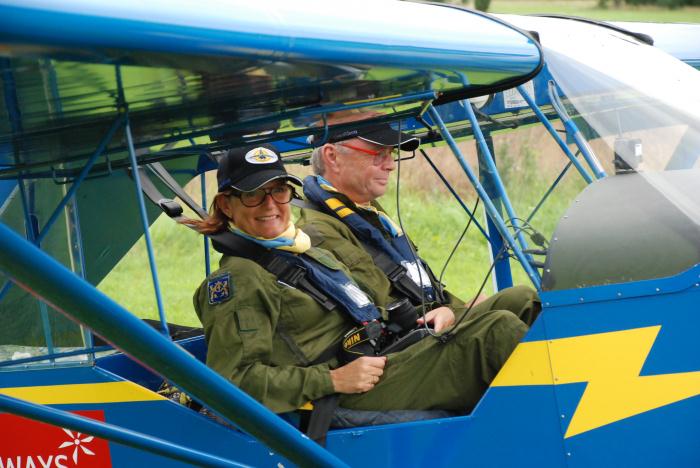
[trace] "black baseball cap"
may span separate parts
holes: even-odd
[[[327,141],[329,143],[335,143],[353,138],[357,138],[372,143],[383,146],[398,147],[404,151],[412,151],[416,150],[420,143],[420,139],[411,135],[393,129],[389,123],[378,123],[373,125],[361,127],[362,128],[336,130],[330,129]],[[315,140],[321,137],[314,137]]]
[[[288,174],[276,149],[270,145],[260,145],[231,149],[219,161],[219,167],[217,172],[218,192],[231,188],[244,192],[252,191],[275,179],[286,179],[300,186],[303,182],[295,176]]]

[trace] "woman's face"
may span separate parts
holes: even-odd
[[[284,204],[274,201],[272,197],[268,193],[260,205],[253,207],[249,207],[244,205],[239,197],[230,196],[223,199],[224,205],[221,207],[226,215],[233,220],[236,226],[249,235],[270,239],[278,236],[283,233],[289,224],[291,213],[291,208],[289,203]],[[269,182],[261,187],[264,189],[271,189],[275,187],[283,186],[287,183],[285,180],[280,179]]]

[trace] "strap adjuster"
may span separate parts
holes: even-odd
[[[399,264],[395,264],[395,267],[390,271],[386,272],[388,279],[393,283],[397,281],[406,276],[407,272],[406,268]]]

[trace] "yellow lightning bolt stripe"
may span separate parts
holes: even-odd
[[[639,376],[641,370],[661,327],[654,326],[642,328],[519,344],[492,384],[494,386],[553,385],[584,382],[588,383],[565,434],[566,438],[648,411],[700,394],[700,371],[646,376]]]
[[[166,399],[158,394],[131,382],[106,382],[102,383],[78,384],[20,387],[0,388],[0,393],[12,397],[39,404],[67,404],[90,403],[110,403],[140,401],[161,400]]]

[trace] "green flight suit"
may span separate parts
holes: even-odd
[[[274,276],[252,261],[242,258],[224,256],[221,261],[221,268],[209,277],[196,292],[194,298],[195,308],[203,325],[208,346],[207,364],[219,373],[275,412],[284,412],[296,409],[309,401],[333,393],[330,369],[339,366],[336,358],[318,365],[310,365],[327,347],[336,342],[354,325],[340,310],[326,311],[307,294],[279,283]],[[478,307],[461,323],[453,338],[444,344],[430,337],[400,352],[388,356],[384,375],[374,389],[363,394],[342,395],[340,401],[342,407],[365,410],[422,409],[442,409],[467,412],[474,406],[498,371],[527,330],[527,326],[512,313],[504,310],[493,311],[488,307]],[[229,295],[226,300],[210,303],[209,284],[227,275]],[[366,290],[378,303],[385,302],[389,296],[390,285],[380,272],[378,291]],[[364,289],[377,273],[370,269],[368,275],[352,274],[355,281]],[[323,256],[323,250],[317,249],[315,256]]]
[[[311,237],[312,245],[329,251],[351,270],[353,276],[360,285],[365,285],[371,290],[378,292],[377,296],[379,305],[383,306],[399,297],[392,289],[391,284],[385,275],[374,263],[370,254],[365,251],[361,243],[349,228],[341,220],[316,210],[302,208],[300,217],[296,225]],[[515,314],[528,326],[532,324],[541,310],[539,298],[533,289],[523,286],[517,286],[502,290],[476,306],[469,312],[470,316],[484,310],[506,310]],[[447,306],[453,310],[457,319],[466,308],[466,302],[445,290]],[[376,227],[380,228],[381,224],[376,214],[365,210],[358,209],[345,197],[337,195],[343,202]],[[377,209],[382,208],[376,203]]]

